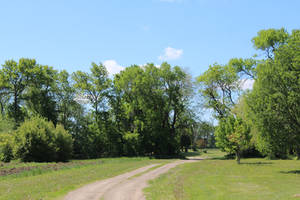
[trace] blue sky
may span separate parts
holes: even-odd
[[[207,69],[209,65],[215,62],[223,64],[233,57],[249,57],[257,52],[252,47],[251,39],[261,29],[285,27],[289,31],[300,27],[300,1],[296,0],[151,0],[94,0],[79,1],[74,0],[14,1],[0,1],[0,63],[3,64],[6,59],[17,59],[21,57],[35,58],[41,64],[46,64],[52,66],[56,69],[66,69],[70,72],[78,70],[88,71],[91,62],[104,62],[112,73],[132,64],[143,64],[152,62],[158,65],[165,60],[174,65],[178,65],[188,69],[194,77],[199,75]]]

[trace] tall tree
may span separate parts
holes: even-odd
[[[50,67],[46,65],[36,65],[33,69],[31,73],[31,79],[27,86],[25,96],[27,108],[30,113],[34,115],[39,115],[45,118],[49,121],[52,121],[56,126],[57,122],[58,114],[56,96],[57,88],[56,83],[57,85],[57,71]]]
[[[205,99],[206,105],[207,107],[214,110],[216,114],[217,118],[223,118],[230,114],[230,110],[235,103],[236,95],[239,90],[240,85],[239,81],[239,77],[237,75],[235,68],[231,65],[227,65],[223,66],[216,64],[209,67],[210,68],[196,79],[200,85],[200,92]]]
[[[253,44],[256,49],[261,50],[265,52],[268,59],[272,59],[274,58],[274,54],[276,50],[280,46],[286,43],[287,39],[288,39],[289,35],[285,29],[283,28],[279,29],[272,29],[262,30],[258,32],[257,36],[252,39]]]
[[[110,80],[108,77],[108,73],[104,65],[101,64],[99,65],[92,63],[91,73],[90,74],[85,72],[78,71],[74,73],[72,77],[75,82],[74,86],[79,89],[82,94],[88,99],[94,110],[95,116],[96,121],[98,121],[99,115],[99,110],[101,107],[103,111],[107,103],[105,101],[108,94],[108,90],[110,86]]]
[[[11,60],[5,61],[0,72],[1,87],[2,91],[6,90],[7,94],[12,98],[12,104],[9,105],[9,115],[14,119],[16,124],[17,124],[23,120],[24,116],[24,112],[22,111],[21,104],[23,99],[23,95],[27,85],[31,79],[31,75],[32,71],[36,65],[36,61],[33,59],[20,58],[18,63],[17,61]]]
[[[252,111],[253,120],[258,130],[258,135],[260,139],[258,143],[259,149],[266,154],[273,156],[285,157],[288,151],[295,151],[300,158],[300,113],[299,109],[300,105],[300,78],[300,31],[295,29],[287,39],[285,35],[285,42],[280,42],[278,46],[270,45],[273,50],[276,46],[272,59],[268,59],[265,63],[258,65],[257,70],[257,79],[254,85],[253,91],[249,95],[247,102],[251,111]],[[264,43],[268,43],[266,40]]]

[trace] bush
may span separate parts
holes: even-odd
[[[57,152],[56,150],[57,157],[56,161],[66,161],[71,157],[73,149],[73,142],[72,138],[68,132],[60,125],[59,124],[56,128],[55,133],[56,131],[56,138]]]
[[[13,143],[13,139],[12,135],[4,133],[0,134],[0,161],[5,162],[10,162],[13,158],[13,149],[12,145]]]
[[[21,159],[22,161],[29,162],[33,161],[40,162],[63,161],[67,160],[71,157],[72,149],[72,140],[71,136],[66,132],[62,126],[58,126],[55,128],[52,122],[49,122],[44,119],[37,117],[35,117],[26,121],[17,129],[15,137],[15,149],[16,157]]]

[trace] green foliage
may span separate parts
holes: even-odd
[[[5,133],[0,133],[0,161],[6,162],[10,162],[13,158],[13,136],[11,134]]]
[[[256,67],[259,61],[253,58],[246,59],[238,58],[233,58],[232,60],[231,58],[228,64],[233,67],[240,76],[246,75],[248,78],[255,79],[256,77]]]
[[[64,129],[62,125],[57,125],[57,126],[55,129],[55,134],[56,152],[56,161],[66,161],[70,159],[73,151],[73,142],[72,138],[68,132]]]
[[[0,134],[2,133],[6,133],[11,132],[14,128],[14,122],[11,120],[4,117],[1,117],[0,115]]]
[[[228,152],[229,153],[235,153],[236,155],[237,162],[239,163],[240,158],[241,154],[241,151],[247,148],[249,144],[250,138],[250,130],[246,123],[242,121],[242,119],[231,115],[224,119],[222,119],[216,129],[215,136],[216,134],[216,145],[224,151]]]
[[[253,91],[249,95],[247,102],[251,112],[251,118],[257,130],[257,145],[260,151],[272,157],[286,157],[288,152],[295,152],[300,156],[300,113],[299,109],[300,105],[300,84],[299,80],[300,74],[300,66],[299,62],[300,58],[300,30],[295,30],[288,38],[285,43],[278,47],[274,55],[274,59],[267,60],[265,63],[261,64],[257,67],[257,79],[254,85]]]
[[[216,64],[209,67],[210,68],[196,79],[200,85],[200,92],[205,99],[206,107],[213,109],[215,112],[217,117],[220,118],[226,117],[230,112],[231,107],[235,104],[235,99],[234,94],[239,91],[239,78],[236,72],[236,69],[231,65],[227,65],[223,66]]]
[[[189,84],[189,80],[187,74],[178,67],[171,68],[170,64],[164,63],[158,68],[152,64],[148,64],[142,67],[135,65],[127,68],[119,74],[115,76],[114,85],[113,112],[116,123],[119,130],[123,135],[122,140],[126,150],[132,152],[137,151],[137,154],[146,154],[167,155],[179,153],[180,148],[180,137],[185,127],[183,117],[187,107],[191,88]],[[132,144],[133,148],[129,148]]]
[[[108,77],[108,73],[106,69],[102,64],[98,65],[94,63],[92,63],[91,74],[79,71],[73,73],[72,77],[75,82],[74,86],[82,93],[80,94],[84,96],[87,98],[94,109],[95,117],[96,121],[98,121],[100,109],[105,110],[105,105],[104,101],[108,94],[108,90],[110,86],[111,81]]]
[[[274,50],[275,52],[277,48],[282,45],[286,42],[289,36],[289,35],[285,29],[283,28],[279,29],[271,29],[263,30],[259,31],[257,36],[252,39],[252,41],[254,45],[255,48],[258,49],[262,50],[266,52],[268,58],[273,58]]]
[[[22,160],[27,162],[32,161],[42,162],[57,161],[65,161],[69,159],[71,155],[72,149],[72,140],[71,136],[64,130],[62,126],[54,127],[53,123],[48,122],[44,119],[37,117],[33,117],[33,118],[24,122],[17,130],[15,134],[15,149],[16,157]]]
[[[8,108],[8,112],[9,116],[13,118],[17,124],[23,121],[25,115],[24,111],[20,105],[24,97],[23,97],[25,89],[32,77],[31,76],[34,69],[36,65],[36,61],[33,59],[20,58],[18,63],[12,60],[5,61],[5,63],[0,71],[0,86],[2,93],[12,99],[12,103],[9,104]]]

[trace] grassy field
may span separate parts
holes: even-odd
[[[156,200],[170,200],[174,199],[201,200],[279,200],[300,199],[300,161],[292,160],[277,160],[255,159],[242,159],[241,164],[237,165],[235,160],[225,160],[221,159],[223,154],[216,150],[208,150],[208,154],[202,154],[202,156],[206,156],[210,158],[199,162],[181,165],[173,169],[151,182],[149,187],[145,189],[147,199]]]
[[[118,175],[152,163],[165,163],[170,161],[168,160],[163,160],[144,158],[127,158],[112,158],[89,160],[78,160],[65,163],[23,163],[13,162],[8,164],[0,163],[0,200],[32,200],[60,199],[70,191],[88,183]]]

